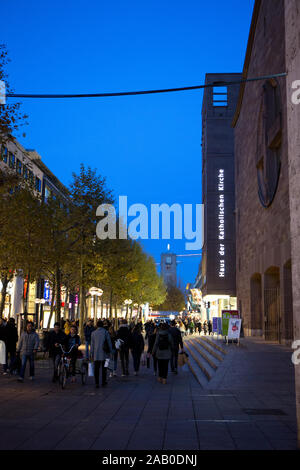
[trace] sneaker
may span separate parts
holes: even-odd
[[[24,379],[20,377],[18,378],[18,382],[22,382],[23,384],[24,380]]]
[[[136,377],[138,375],[136,371],[135,370],[134,374]]]
[[[29,378],[32,382],[34,380],[34,376],[30,376]]]
[[[125,374],[123,372],[121,376],[124,377],[125,377]]]
[[[2,376],[3,375],[8,375],[8,372],[3,372]]]
[[[112,378],[113,376],[112,372],[111,374],[110,372],[109,377]]]

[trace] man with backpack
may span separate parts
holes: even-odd
[[[158,381],[161,383],[166,384],[166,381],[168,373],[168,365],[170,360],[172,356],[172,352],[174,348],[174,344],[173,339],[169,331],[169,327],[168,327],[167,323],[161,323],[158,332],[156,336],[156,340],[152,352],[153,356],[155,353],[158,363],[158,370],[159,374]]]

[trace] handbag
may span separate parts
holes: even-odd
[[[88,375],[89,377],[93,377],[94,375],[94,363],[90,362],[89,361],[88,368]]]

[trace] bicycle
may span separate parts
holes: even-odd
[[[71,375],[72,371],[70,354],[75,345],[73,345],[67,353],[63,348],[61,344],[60,347],[62,351],[62,355],[57,367],[57,371],[58,381],[63,390],[66,385],[67,380]],[[75,365],[75,374],[81,374],[81,381],[82,385],[85,385],[87,380],[88,374],[88,366],[87,362],[80,358],[81,364],[80,362],[80,367],[76,367],[76,362]]]

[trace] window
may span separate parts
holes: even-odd
[[[41,181],[36,175],[35,180],[35,187],[36,191],[41,192]]]
[[[3,145],[2,144],[1,151],[1,159],[6,163],[7,163],[8,153],[8,152],[7,148]]]
[[[223,107],[228,105],[228,94],[227,87],[213,87],[213,106],[216,107]]]
[[[14,168],[15,164],[15,158],[14,153],[13,155],[10,151],[9,154],[9,166],[10,168]]]
[[[23,176],[26,181],[28,178],[28,169],[26,165],[23,165]]]
[[[34,179],[34,176],[32,171],[30,170],[29,169],[28,176],[29,174],[29,179],[30,183],[33,183]]]
[[[18,158],[16,161],[16,171],[20,176],[22,173],[22,163]]]

